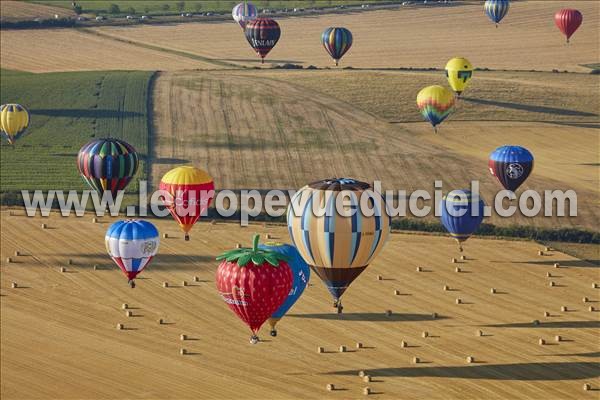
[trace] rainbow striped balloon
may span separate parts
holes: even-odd
[[[351,32],[347,29],[342,27],[329,27],[322,34],[321,39],[323,46],[333,59],[335,61],[335,65],[338,66],[339,61],[345,53],[349,50],[352,45],[353,39]]]
[[[437,125],[446,119],[454,109],[455,99],[452,92],[441,86],[437,85],[433,85],[423,89],[418,93],[417,100],[417,105],[423,117],[433,125],[436,134],[437,132]]]

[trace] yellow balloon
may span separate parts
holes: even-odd
[[[10,144],[13,144],[16,139],[25,131],[29,124],[29,113],[24,107],[18,104],[5,104],[0,106],[0,130],[7,139]]]
[[[473,71],[473,66],[466,58],[456,57],[448,61],[445,68],[447,78],[450,86],[459,96],[467,87],[472,77]]]

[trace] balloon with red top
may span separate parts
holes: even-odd
[[[558,28],[566,37],[568,44],[571,36],[572,36],[582,23],[583,19],[582,13],[580,11],[573,9],[562,9],[557,11],[554,18],[555,23]]]
[[[252,332],[250,342],[255,345],[259,340],[257,335],[260,328],[264,323],[286,300],[292,286],[293,278],[292,271],[288,263],[288,255],[259,247],[259,235],[254,235],[253,248],[244,248],[229,250],[220,255],[216,259],[221,262],[216,272],[216,285],[220,295],[227,305],[240,319],[246,323]]]

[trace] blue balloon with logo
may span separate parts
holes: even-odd
[[[479,196],[474,196],[470,190],[453,190],[443,197],[440,203],[441,215],[441,221],[443,225],[453,238],[458,242],[460,251],[463,252],[462,243],[468,239],[478,228],[483,221],[485,204]]]
[[[277,336],[276,323],[285,315],[301,296],[308,284],[310,276],[310,271],[309,267],[303,259],[295,246],[288,244],[276,242],[267,242],[259,245],[259,248],[268,250],[278,252],[287,256],[289,260],[288,264],[292,270],[294,279],[288,296],[284,303],[274,312],[268,322],[271,328],[271,336]]]

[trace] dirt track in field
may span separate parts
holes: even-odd
[[[46,19],[50,19],[57,15],[62,18],[65,17],[75,17],[75,13],[71,10],[59,7],[54,7],[22,1],[1,0],[0,5],[0,18],[1,22],[10,21],[31,20],[35,18]]]
[[[328,293],[316,277],[299,302],[279,324],[279,336],[271,339],[266,328],[261,331],[263,342],[253,346],[248,343],[249,330],[227,309],[214,288],[215,256],[239,242],[247,244],[253,232],[269,233],[279,240],[288,241],[285,228],[254,225],[244,229],[228,224],[199,224],[193,229],[191,241],[186,243],[171,220],[155,221],[161,233],[169,233],[170,239],[162,239],[158,256],[141,276],[135,289],[129,289],[124,276],[104,253],[102,241],[109,221],[92,224],[90,215],[82,219],[51,217],[45,220],[10,215],[3,210],[1,238],[1,366],[3,399],[44,398],[205,398],[234,399],[242,393],[249,399],[280,398],[336,399],[362,397],[362,389],[368,385],[381,399],[428,399],[489,398],[537,399],[551,396],[563,399],[594,399],[597,392],[581,390],[584,383],[600,387],[597,333],[600,322],[597,312],[588,312],[589,305],[598,308],[600,290],[591,288],[598,278],[596,267],[555,251],[538,256],[539,245],[529,242],[472,239],[466,244],[467,261],[452,265],[449,258],[458,256],[455,244],[447,237],[394,234],[380,255],[344,296],[345,315],[340,318],[333,311]],[[374,379],[366,384],[356,374],[365,369]],[[134,317],[126,317],[121,304],[131,305]],[[324,388],[328,382],[342,390],[329,392]],[[187,334],[192,340],[180,342],[179,334]],[[179,356],[179,348],[185,348],[192,354]],[[316,346],[324,346],[326,353],[317,355]],[[347,346],[349,353],[338,353],[340,345]],[[419,357],[424,363],[412,364],[412,357]],[[118,332],[116,323],[123,323],[126,329]],[[355,342],[362,342],[365,348],[356,350]],[[40,230],[40,223],[47,223],[50,229]],[[10,289],[10,282],[17,282],[20,288]],[[475,357],[473,365],[466,362],[467,356]],[[16,262],[7,265],[6,258],[11,256]],[[172,287],[162,288],[162,281],[168,281]],[[386,309],[394,311],[390,318],[384,315]],[[159,318],[165,319],[166,325],[157,324]],[[581,303],[585,295],[592,303]],[[539,338],[549,343],[540,347]],[[564,268],[552,268],[556,261]],[[565,340],[556,343],[556,334]],[[16,249],[24,255],[15,258]],[[180,286],[185,279],[191,286]],[[463,272],[453,272],[458,265]]]

